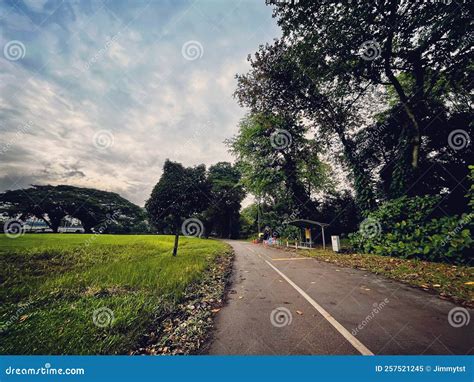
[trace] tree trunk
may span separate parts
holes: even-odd
[[[306,191],[304,184],[297,178],[297,166],[293,158],[289,155],[284,155],[285,161],[283,168],[284,173],[286,178],[285,183],[286,187],[290,194],[292,205],[289,207],[293,210],[299,210],[303,218],[312,219],[314,215],[315,211],[313,211],[312,206],[310,195]]]
[[[410,143],[412,145],[411,158],[411,166],[414,171],[418,169],[421,138],[421,130],[420,126],[421,120],[416,114],[414,109],[419,106],[418,100],[423,100],[424,76],[424,71],[422,65],[420,52],[413,52],[413,62],[415,69],[413,74],[416,80],[415,93],[411,98],[415,101],[411,102],[400,82],[393,71],[391,62],[394,30],[390,30],[385,43],[382,55],[384,59],[384,70],[385,74],[397,93],[407,116],[412,126],[411,138]],[[390,2],[390,15],[389,19],[390,25],[394,25],[394,21],[397,13],[397,1]]]
[[[173,252],[173,256],[176,256],[177,254],[178,247],[179,235],[179,230],[176,230],[175,233],[175,238]]]
[[[37,218],[43,220],[50,229],[55,233],[59,232],[58,231],[59,226],[59,222],[56,221],[50,218],[48,219],[47,220],[45,216],[41,215],[39,218],[37,215]]]
[[[411,164],[412,168],[416,170],[418,168],[420,147],[421,140],[420,125],[412,107],[406,103],[403,103],[404,108],[406,113],[408,117],[411,122],[412,127],[411,138],[410,142],[412,146],[411,159]]]
[[[345,160],[352,173],[354,180],[354,186],[356,194],[356,197],[360,211],[370,211],[376,208],[377,205],[370,176],[359,161],[355,156],[355,150],[353,142],[345,136],[343,129],[337,128],[336,131],[339,137],[343,147],[343,151]]]

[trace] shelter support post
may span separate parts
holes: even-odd
[[[325,237],[324,230],[324,226],[320,227],[322,228],[322,237],[323,245],[323,249],[325,249]]]

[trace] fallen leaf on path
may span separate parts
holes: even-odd
[[[243,297],[244,296],[239,296],[238,299],[242,299]]]
[[[220,311],[220,308],[215,308],[217,309],[212,309],[211,311],[212,313],[216,313]]]
[[[296,310],[296,313],[300,315],[303,315],[303,312],[299,310]]]

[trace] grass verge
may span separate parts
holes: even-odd
[[[173,237],[148,235],[141,236],[52,234],[27,235],[14,239],[0,235],[0,354],[128,354],[144,341],[149,341],[150,328],[155,326],[156,341],[160,342],[166,331],[160,329],[160,322],[171,316],[180,303],[189,298],[189,291],[206,278],[218,259],[229,252],[229,247],[222,242],[192,238],[181,238],[178,257],[171,257]]]
[[[450,300],[464,306],[474,307],[474,267],[457,266],[453,265],[415,260],[402,259],[369,254],[343,253],[336,253],[330,250],[315,249],[313,250],[297,250],[297,253],[305,256],[314,258],[320,261],[331,263],[341,266],[359,269],[381,275],[427,291],[436,294],[441,298]],[[295,249],[286,249],[284,250],[295,252]]]

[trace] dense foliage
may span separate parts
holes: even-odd
[[[204,165],[193,167],[185,168],[182,164],[166,160],[163,168],[163,172],[158,182],[153,189],[150,197],[146,203],[145,207],[152,223],[156,227],[160,230],[171,232],[175,235],[175,242],[173,252],[173,256],[177,255],[179,235],[182,228],[183,221],[204,210],[208,204],[209,187],[206,178],[206,170]],[[202,228],[195,226],[197,236],[201,236],[202,232]]]
[[[185,167],[179,163],[166,160],[161,177],[155,186],[145,206],[151,222],[160,233],[173,233],[175,237],[174,255],[177,255],[177,248],[180,233],[189,236],[207,236],[213,233],[220,237],[238,237],[240,203],[246,195],[240,183],[240,172],[229,163],[220,162],[210,167],[207,172],[204,165],[193,167]]]
[[[365,220],[361,223],[360,230],[356,233],[349,235],[351,243],[355,249],[365,252],[404,258],[415,258],[433,261],[441,261],[457,263],[468,262],[468,251],[473,242],[469,227],[472,221],[472,214],[466,214],[462,216],[445,216],[439,206],[442,201],[441,197],[429,196],[409,198],[405,196],[384,203],[375,211],[370,212]]]
[[[209,167],[207,179],[210,187],[209,206],[202,215],[206,229],[206,235],[213,233],[218,237],[227,238],[238,238],[240,229],[240,216],[239,211],[241,207],[241,203],[245,196],[245,191],[240,183],[241,177],[240,173],[237,168],[226,162],[221,162]]]
[[[249,115],[240,122],[238,134],[228,141],[231,151],[237,158],[237,165],[242,174],[242,182],[248,191],[272,204],[277,208],[284,205],[285,211],[289,213],[295,213],[300,217],[310,218],[317,213],[317,202],[311,195],[329,186],[329,167],[319,158],[320,150],[317,143],[306,138],[307,129],[304,125],[295,121],[291,117],[278,116],[267,113]]]
[[[385,0],[369,3],[358,1],[353,2],[301,0],[297,2],[275,2],[273,15],[282,29],[282,37],[259,47],[257,52],[249,57],[250,71],[237,75],[238,84],[235,95],[240,104],[250,110],[250,115],[241,123],[239,133],[231,144],[250,192],[270,206],[269,211],[262,207],[262,216],[275,226],[282,225],[284,214],[291,215],[296,211],[296,198],[305,205],[304,217],[331,223],[327,232],[341,234],[355,230],[363,217],[381,220],[382,234],[367,239],[358,233],[353,236],[353,244],[362,251],[447,261],[463,259],[470,240],[468,230],[455,228],[464,224],[470,210],[464,195],[469,186],[468,165],[472,163],[473,149],[470,139],[472,112],[469,95],[472,91],[472,8],[464,3],[421,3],[398,0]],[[282,126],[298,141],[298,150],[286,152],[295,163],[306,163],[308,156],[302,155],[310,147],[309,156],[321,163],[328,162],[334,167],[332,174],[320,165],[303,174],[296,171],[285,171],[285,158],[280,151],[272,152],[267,144],[273,130]],[[307,185],[307,179],[317,179],[316,186],[294,198],[297,193],[288,186],[295,175],[297,184]],[[350,192],[342,191],[329,182],[321,182],[328,173],[340,184],[349,181]],[[284,204],[280,195],[293,195]],[[436,208],[427,201],[439,200],[439,204]],[[405,202],[411,206],[409,210],[400,209]],[[248,228],[252,220],[244,216]]]

